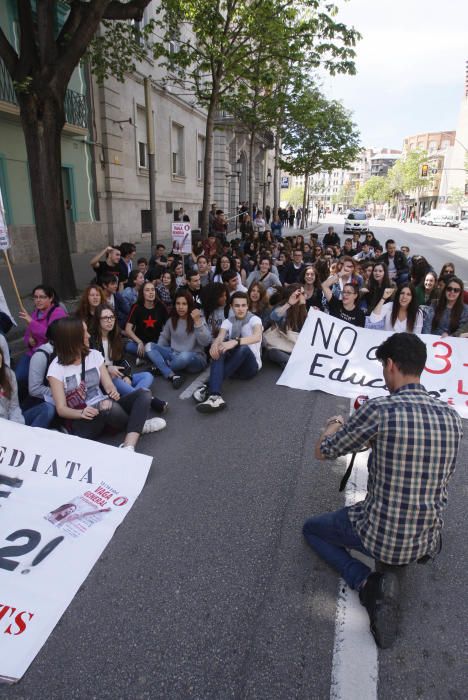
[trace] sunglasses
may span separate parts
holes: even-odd
[[[457,293],[461,292],[461,288],[456,288],[451,286],[447,286],[449,287],[446,287],[446,291],[450,292]]]

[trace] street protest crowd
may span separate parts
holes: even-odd
[[[286,236],[280,216],[274,215],[269,224],[259,210],[253,223],[247,211],[240,216],[240,236],[229,242],[223,213],[218,210],[211,212],[209,238],[193,242],[192,254],[182,257],[157,244],[150,259],[136,258],[136,248],[131,242],[104,249],[90,261],[95,276],[82,294],[75,310],[69,313],[47,282],[33,289],[34,312],[19,312],[20,320],[26,324],[24,337],[25,349],[11,372],[8,339],[9,318],[1,318],[4,325],[0,337],[0,416],[33,426],[52,427],[95,440],[106,430],[125,433],[121,448],[134,449],[140,434],[162,430],[166,424],[161,416],[150,417],[151,412],[165,413],[169,405],[154,394],[163,379],[179,389],[187,375],[210,368],[209,382],[194,392],[198,412],[215,413],[226,405],[222,395],[222,383],[227,377],[251,379],[259,372],[263,358],[285,367],[311,306],[354,325],[376,329],[468,337],[468,307],[464,302],[465,290],[452,262],[448,262],[437,272],[425,257],[388,239],[383,247],[370,231],[363,237],[357,232],[342,241],[331,225],[321,241],[313,232],[306,241],[301,232]],[[291,234],[293,216],[286,231]]]
[[[441,511],[446,504],[446,485],[454,469],[462,425],[455,411],[428,395],[418,382],[427,357],[418,333],[468,338],[468,311],[463,283],[450,261],[438,273],[424,256],[388,238],[382,246],[372,232],[356,233],[342,241],[331,225],[321,241],[314,232],[307,239],[295,228],[292,215],[285,234],[282,219],[275,213],[270,225],[259,210],[253,222],[247,212],[241,215],[240,236],[229,242],[223,211],[212,211],[208,238],[193,242],[191,254],[182,257],[157,244],[150,258],[137,258],[133,243],[107,247],[90,261],[95,274],[73,310],[67,310],[47,282],[33,288],[34,311],[18,313],[25,326],[25,349],[11,370],[8,332],[12,322],[4,313],[0,318],[0,417],[37,427],[50,428],[94,440],[106,432],[124,434],[119,448],[134,451],[140,435],[163,430],[168,403],[155,395],[161,381],[180,389],[188,374],[196,374],[209,367],[209,380],[192,393],[199,413],[213,413],[227,406],[221,392],[225,379],[253,379],[261,369],[264,359],[285,368],[311,307],[356,326],[396,332],[376,350],[391,397],[372,400],[346,423],[340,415],[329,419],[317,443],[316,458],[331,458],[372,446],[367,498],[353,507],[309,519],[303,528],[305,539],[314,550],[340,572],[368,610],[372,631],[379,647],[391,646],[395,637],[398,584],[392,572],[372,571],[345,551],[352,547],[396,567],[434,555],[440,550]],[[394,522],[386,493],[389,487],[397,504],[398,522]],[[399,413],[392,441],[380,427],[393,425],[395,408]],[[418,450],[403,450],[403,442],[420,445]],[[438,453],[434,452],[434,429],[437,434]]]

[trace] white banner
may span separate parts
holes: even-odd
[[[28,427],[0,418],[0,680],[11,683],[19,680],[41,648],[142,490],[152,462],[152,457],[43,429]]]
[[[192,251],[192,235],[191,224],[188,222],[172,222],[172,238],[173,252],[176,254],[190,254]]]
[[[386,394],[381,364],[376,359],[375,350],[392,332],[367,329],[353,326],[327,314],[311,309],[286,367],[277,383],[294,388],[308,390],[318,390],[337,396],[354,398],[358,395],[366,395],[370,398]],[[430,394],[453,406],[463,418],[468,418],[468,339],[428,335],[418,335],[427,346],[428,360],[420,380]]]

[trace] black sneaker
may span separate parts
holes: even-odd
[[[398,627],[399,593],[399,581],[396,573],[390,572],[381,573],[375,572],[370,574],[365,585],[359,592],[360,601],[366,607],[370,621],[370,628],[377,645],[382,649],[390,648],[396,639]]]
[[[171,380],[172,382],[173,389],[177,389],[180,388],[184,381],[183,377],[179,375],[174,375]]]
[[[167,401],[165,401],[161,400],[154,396],[151,402],[151,407],[155,412],[160,413],[166,413],[167,410],[169,405]]]
[[[162,376],[162,374],[160,370],[155,366],[151,366],[149,369],[149,370],[153,376],[157,377],[158,376]]]

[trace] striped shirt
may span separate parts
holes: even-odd
[[[440,536],[443,525],[442,512],[447,503],[447,484],[455,468],[458,449],[462,435],[462,423],[458,414],[449,406],[430,396],[421,384],[407,384],[389,396],[372,399],[361,406],[337,433],[324,439],[320,448],[323,455],[332,459],[369,446],[372,450],[368,465],[367,497],[349,508],[349,517],[364,546],[375,558],[388,564],[400,565],[414,561],[425,555],[435,556],[439,550]]]

